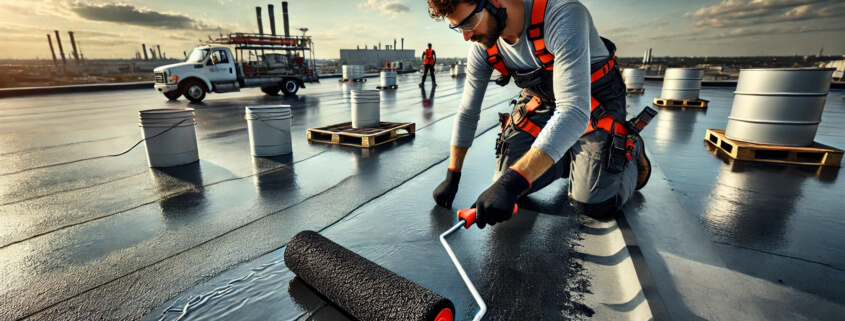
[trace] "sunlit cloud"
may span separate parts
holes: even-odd
[[[398,1],[384,0],[367,0],[359,5],[361,8],[378,10],[383,13],[392,14],[396,14],[410,11],[410,8],[406,5]]]

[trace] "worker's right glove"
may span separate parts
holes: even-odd
[[[454,171],[452,169],[448,169],[447,174],[445,180],[441,184],[437,186],[433,193],[433,197],[437,204],[444,207],[451,208],[452,204],[457,192],[461,174],[460,172]]]
[[[531,184],[529,180],[520,172],[510,167],[503,175],[478,197],[476,204],[476,223],[479,228],[484,228],[487,224],[492,225],[508,220],[512,217],[517,200],[522,193],[530,188]]]

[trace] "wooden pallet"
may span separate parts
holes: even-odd
[[[367,80],[366,78],[354,79],[347,79],[343,78],[338,81],[343,82],[366,82]]]
[[[678,100],[670,99],[654,98],[654,105],[662,107],[686,107],[707,108],[709,101],[700,99],[692,100]]]
[[[723,130],[713,129],[707,129],[705,139],[709,143],[721,150],[734,159],[740,160],[805,165],[814,165],[839,167],[843,158],[844,151],[825,145],[817,143],[809,147],[799,147],[768,145],[750,143],[733,140],[726,137]]]
[[[376,88],[380,90],[384,90],[397,89],[398,87],[398,85],[394,85],[390,86],[377,86]]]
[[[628,93],[638,93],[643,94],[645,90],[644,88],[627,88],[626,91]]]
[[[411,122],[398,123],[390,122],[381,122],[379,128],[352,128],[351,121],[339,124],[323,127],[307,129],[307,139],[312,142],[343,145],[357,147],[370,148],[394,141],[404,137],[413,136],[415,132],[415,123]]]

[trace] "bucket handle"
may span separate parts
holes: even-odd
[[[128,153],[134,149],[142,143],[146,141],[159,136],[175,128],[183,123],[189,119],[183,119],[183,120],[170,127],[159,133],[151,137],[142,139],[135,144],[127,150],[117,154],[109,155],[105,155],[86,158],[69,161],[53,164],[46,165],[35,167],[30,168],[16,172],[8,173],[6,174],[15,174],[33,170],[53,167],[66,165],[80,162],[87,161],[104,158],[112,157],[116,157],[124,155]]]
[[[283,133],[289,133],[289,132],[283,129],[278,128],[272,125],[257,114],[247,114],[253,116],[257,119],[259,120],[267,126]]]

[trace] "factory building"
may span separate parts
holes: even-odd
[[[397,50],[389,49],[390,50],[367,49],[340,49],[340,60],[341,64],[362,65],[366,68],[375,67],[383,67],[385,62],[406,61],[413,61],[416,59],[415,54],[415,50],[411,49],[405,50],[401,49]]]

